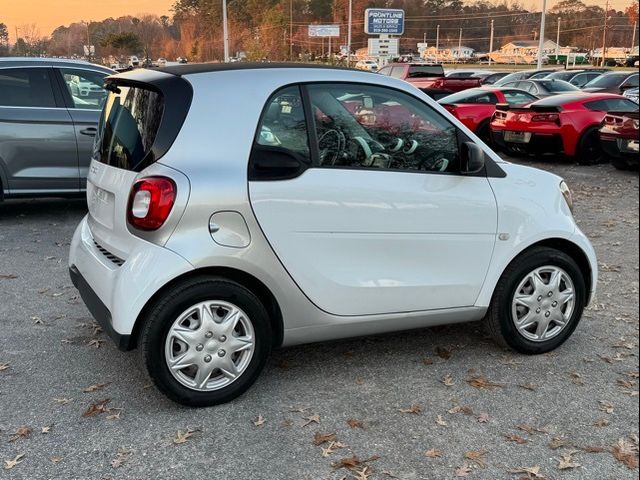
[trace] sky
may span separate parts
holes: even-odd
[[[159,15],[170,14],[170,9],[175,0],[0,0],[0,23],[5,23],[9,28],[11,42],[15,41],[16,27],[27,24],[36,24],[41,35],[46,36],[59,26],[82,20],[102,20],[109,17],[117,17],[127,15],[136,15],[142,13],[151,13]],[[619,10],[623,10],[635,0],[610,0],[610,5]],[[582,0],[589,4],[595,4],[604,7],[605,0]],[[528,0],[520,3],[535,5],[536,0]],[[548,8],[552,7],[558,0],[549,0]]]

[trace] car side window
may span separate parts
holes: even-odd
[[[83,109],[102,109],[107,95],[107,91],[103,88],[105,73],[87,70],[77,69],[67,69],[61,68],[60,71],[72,100],[74,108]]]
[[[524,91],[511,90],[509,91],[503,91],[503,94],[507,103],[510,105],[523,105],[531,102],[536,100],[538,98]]]
[[[631,88],[634,87],[638,87],[639,85],[639,76],[638,74],[634,74],[629,77],[623,82],[622,86]]]
[[[404,76],[405,67],[403,66],[395,66],[397,67],[392,67],[390,75],[391,77],[398,78],[402,79]]]
[[[9,68],[7,69],[0,69],[0,106],[17,107],[36,107],[47,108],[56,107],[55,99],[51,82],[51,70],[48,68]]]
[[[278,150],[292,154],[299,159],[310,163],[310,153],[305,115],[299,87],[291,86],[278,91],[267,102],[257,133],[256,144],[265,147],[274,147]]]
[[[378,71],[378,73],[387,76],[389,76],[391,72],[391,67],[387,66],[388,67],[384,67]]]
[[[597,100],[595,101],[587,102],[583,105],[588,109],[594,111],[607,111],[608,108],[606,102],[603,100]]]
[[[319,84],[307,86],[314,113],[320,167],[334,168],[377,169],[405,171],[459,172],[459,153],[456,127],[429,106],[412,96],[393,89],[363,84]]]

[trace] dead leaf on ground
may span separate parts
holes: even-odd
[[[614,412],[614,405],[607,401],[599,401],[600,409],[602,411],[603,411],[608,414],[613,414]]]
[[[425,452],[425,456],[429,458],[439,458],[443,456],[442,451],[435,449],[431,448],[433,449],[430,449]]]
[[[53,398],[53,402],[54,401],[59,404],[64,405],[65,405],[71,402],[72,400],[73,399],[63,398]]]
[[[320,423],[320,416],[317,414],[316,414],[303,418],[307,421],[301,426],[304,427],[313,423],[318,424]]]
[[[177,431],[175,438],[173,439],[173,443],[176,444],[183,444],[185,443],[189,440],[190,436],[191,438],[196,431],[197,430],[193,430],[187,429],[187,430],[183,432],[181,431]]]
[[[534,391],[538,389],[540,387],[537,385],[532,383],[528,383],[526,384],[522,384],[518,385],[519,387],[530,391]]]
[[[317,431],[314,435],[313,441],[314,445],[318,446],[324,444],[324,443],[328,443],[336,441],[337,439],[336,435],[333,433],[327,434],[323,434]]]
[[[26,426],[21,426],[14,432],[12,437],[8,441],[13,442],[20,438],[24,438],[28,437],[31,433],[32,431],[30,427]]]
[[[503,385],[491,381],[480,375],[470,377],[467,381],[472,387],[480,389],[489,389],[502,388]]]
[[[488,423],[490,418],[488,413],[481,413],[477,418],[478,422],[481,423]]]
[[[93,339],[87,343],[87,346],[96,348],[96,349],[101,347],[102,344],[106,342],[105,340]]]
[[[528,443],[528,440],[525,439],[515,434],[506,434],[505,437],[508,441],[514,442],[523,445]]]
[[[536,427],[526,424],[522,424],[517,426],[518,430],[524,431],[530,434],[541,433],[549,433],[548,429]]]
[[[612,447],[611,452],[615,459],[623,463],[630,469],[634,470],[638,468],[638,447],[624,439],[619,439]]]
[[[17,279],[18,277],[17,275],[13,274],[0,274],[0,279]]]
[[[321,448],[322,452],[322,454],[321,452],[322,457],[327,457],[331,455],[337,451],[339,449],[345,448],[346,446],[345,444],[335,441],[331,441],[328,446],[327,448]]]
[[[442,383],[446,386],[452,386],[454,385],[454,381],[452,376],[450,374],[446,374],[441,380],[441,384]]]
[[[85,393],[89,393],[101,390],[103,389],[111,383],[109,382],[106,383],[94,384],[87,387],[82,390]]]
[[[448,424],[443,418],[441,415],[438,415],[436,420],[436,424],[440,426],[448,426]]]
[[[414,404],[407,408],[402,408],[398,410],[402,413],[410,414],[414,414],[419,415],[422,411],[422,406],[418,404]]]
[[[15,466],[22,462],[25,455],[26,454],[17,454],[13,459],[4,461],[5,465],[4,468],[7,470],[13,469]]]
[[[458,477],[465,477],[469,476],[472,471],[473,470],[466,465],[462,465],[464,466],[457,467],[455,470],[455,476]]]
[[[532,467],[520,467],[513,469],[509,470],[510,473],[519,474],[523,473],[528,475],[528,478],[533,479],[544,479],[545,477],[539,473],[541,468],[538,466]]]
[[[100,400],[91,404],[88,408],[82,415],[84,417],[92,417],[97,415],[101,413],[107,412],[108,410],[106,406],[110,401],[110,399],[103,399],[105,400]]]
[[[348,419],[346,422],[350,428],[357,428],[364,429],[364,425],[362,421],[356,419],[350,418],[352,419]]]
[[[46,434],[50,433],[53,426],[54,425],[52,425],[48,426],[42,427],[41,432],[41,434]]]
[[[486,468],[487,465],[485,456],[489,452],[486,450],[479,451],[469,451],[465,453],[464,457],[469,460],[473,462],[482,468]]]
[[[598,419],[593,425],[599,427],[605,427],[609,425],[610,423],[608,419],[603,417],[603,418]]]
[[[8,369],[9,369],[10,366],[9,363],[0,363],[0,371],[4,371]]]
[[[549,445],[549,449],[556,450],[562,447],[566,447],[571,446],[571,444],[566,438],[562,437],[555,437],[550,441]]]
[[[601,453],[606,452],[609,450],[607,448],[596,446],[586,446],[581,449],[587,453]]]
[[[582,465],[573,460],[573,455],[578,452],[573,451],[566,453],[562,454],[560,459],[557,461],[559,462],[558,469],[563,470],[571,469],[580,467]]]
[[[266,423],[266,422],[265,418],[261,415],[257,415],[259,416],[254,420],[253,419],[253,424],[258,427],[260,427]]]
[[[55,464],[59,463],[60,462],[64,459],[64,457],[58,456],[53,456],[55,457],[50,457],[50,461]]]
[[[456,414],[460,413],[471,416],[475,414],[474,413],[472,407],[468,406],[456,406],[448,410],[449,415],[450,414]]]
[[[451,359],[452,355],[452,350],[444,347],[439,346],[437,347],[436,348],[436,352],[437,356],[445,360]]]
[[[124,448],[120,448],[115,457],[110,461],[112,468],[119,468],[126,461],[129,456],[131,452],[128,449]]]

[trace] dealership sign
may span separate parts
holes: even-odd
[[[402,35],[404,32],[404,10],[400,9],[384,9],[370,8],[365,10],[365,33],[372,35]]]
[[[308,37],[340,37],[340,25],[308,25]]]

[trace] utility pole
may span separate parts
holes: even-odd
[[[605,10],[604,22],[603,35],[602,57],[602,59],[601,66],[604,67],[606,62],[606,38],[607,22],[608,18],[609,4],[608,0],[607,0]]]
[[[438,63],[439,53],[439,36],[440,26],[438,23],[437,27],[436,40],[436,51],[435,55],[436,63]]]
[[[293,61],[293,0],[290,0],[289,11],[290,15],[289,38],[289,57],[290,61]]]
[[[225,63],[229,62],[229,45],[228,30],[227,7],[227,0],[223,0],[223,32],[224,54],[224,61]]]
[[[462,28],[460,28],[459,36],[458,51],[457,60],[460,61],[461,54],[462,40]]]
[[[493,50],[494,29],[494,21],[492,18],[491,23],[490,36],[489,55],[488,64],[491,65],[491,53]]]
[[[560,45],[560,35],[561,21],[561,17],[558,17],[557,33],[556,46],[556,50],[555,54],[556,58],[556,65],[558,62],[559,53]]]
[[[633,27],[632,40],[631,45],[631,49],[632,51],[635,45],[635,36],[637,25],[637,21],[634,21]]]
[[[350,65],[351,59],[351,51],[352,29],[352,0],[349,0],[348,9],[348,17],[347,50],[347,67],[351,66]]]
[[[543,0],[541,18],[540,26],[539,43],[537,61],[537,69],[542,69],[542,61],[544,53],[544,44],[545,28],[546,6],[546,0]]]

